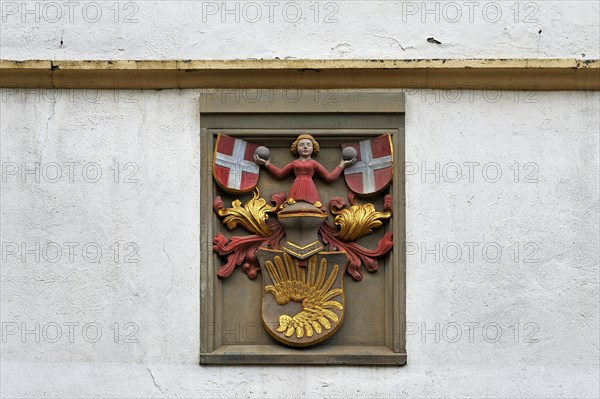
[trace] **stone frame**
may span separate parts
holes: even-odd
[[[404,181],[402,177],[404,161],[404,94],[397,90],[285,90],[262,89],[250,90],[228,90],[202,91],[200,102],[201,187],[200,200],[200,269],[200,364],[343,364],[402,365],[406,363],[405,335],[405,265],[404,261],[405,221]],[[332,137],[363,137],[364,131],[382,132],[387,131],[393,133],[394,151],[394,181],[389,191],[394,195],[393,217],[389,227],[394,230],[394,248],[377,272],[384,276],[384,303],[380,310],[385,320],[382,343],[377,345],[329,345],[325,343],[310,348],[300,349],[289,348],[278,344],[223,344],[223,332],[217,331],[224,319],[223,300],[223,282],[215,275],[221,260],[213,253],[211,242],[213,236],[215,215],[212,209],[215,187],[212,177],[212,160],[214,135],[225,130],[240,136],[269,137],[273,140],[280,139],[282,129],[291,135],[308,128],[312,131],[323,129]],[[251,284],[261,284],[248,278],[240,270],[234,270]],[[302,130],[293,128],[303,118]],[[278,130],[268,131],[275,124]],[[363,126],[355,126],[358,120]]]

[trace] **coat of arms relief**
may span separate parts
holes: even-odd
[[[356,241],[382,227],[392,216],[392,195],[386,193],[392,180],[393,164],[392,135],[386,134],[341,144],[337,159],[320,159],[319,138],[305,132],[290,142],[290,152],[295,159],[285,164],[271,163],[271,152],[268,147],[250,140],[219,134],[216,139],[213,163],[213,177],[220,189],[235,196],[250,197],[243,202],[238,198],[226,205],[220,195],[214,198],[213,209],[226,227],[234,232],[230,239],[218,232],[213,239],[213,249],[224,261],[217,271],[218,276],[225,279],[238,267],[251,279],[262,278],[262,295],[261,316],[264,329],[278,342],[291,347],[307,347],[328,339],[341,327],[347,310],[345,304],[344,275],[348,275],[357,282],[363,279],[363,269],[374,272],[378,269],[379,259],[388,255],[393,245],[393,232],[387,232],[379,239],[375,248],[367,248]],[[333,184],[344,180],[345,191],[331,197],[325,202],[315,182]],[[259,179],[272,179],[277,190],[262,194],[258,187]],[[368,198],[383,197],[383,207],[379,210]]]

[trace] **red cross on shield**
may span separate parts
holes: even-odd
[[[219,134],[216,141],[213,164],[213,175],[218,185],[224,190],[231,193],[245,193],[254,189],[258,181],[260,168],[253,160],[254,154],[258,144],[249,143],[244,140],[220,134]]]
[[[393,170],[393,158],[392,141],[390,133],[355,143],[342,144],[342,149],[348,147],[353,147],[357,152],[357,161],[353,164],[344,169],[344,174],[347,185],[356,194],[365,196],[377,194],[387,187],[391,181]]]

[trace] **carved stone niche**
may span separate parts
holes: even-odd
[[[200,99],[201,149],[201,224],[200,364],[351,364],[402,365],[406,363],[405,336],[405,269],[403,251],[405,237],[404,166],[404,93],[393,90],[212,90],[203,92]],[[347,166],[339,177],[330,176],[329,183],[315,173],[311,182],[297,182],[297,174],[282,177],[253,161],[253,153],[260,153],[280,169],[293,161],[307,160],[290,152],[290,145],[302,134],[312,134],[321,149],[311,157],[331,173],[342,159],[342,148],[352,146],[358,150],[358,162]],[[371,146],[385,147],[389,155],[381,159],[379,169],[390,168],[388,178],[380,174],[365,195],[348,181],[348,174],[359,173],[369,160],[363,153]],[[246,174],[244,179],[227,180],[234,170],[221,171],[228,166]],[[320,201],[308,194],[314,187]],[[343,150],[347,159],[355,150]]]

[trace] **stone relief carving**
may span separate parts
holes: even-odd
[[[213,239],[213,250],[227,260],[217,271],[218,276],[226,278],[239,266],[252,280],[261,274],[263,281],[261,314],[263,325],[270,335],[279,342],[289,346],[302,347],[314,345],[332,336],[343,323],[345,312],[344,276],[346,272],[356,281],[363,279],[362,266],[372,272],[378,269],[378,259],[387,255],[393,246],[393,232],[388,232],[379,241],[375,249],[367,249],[355,241],[372,232],[392,217],[392,196],[385,194],[383,210],[378,211],[373,204],[360,202],[356,197],[368,197],[382,194],[392,181],[393,159],[391,135],[387,134],[353,143],[342,144],[340,163],[331,172],[312,157],[320,152],[319,142],[311,134],[301,134],[292,143],[290,149],[296,159],[280,168],[270,161],[270,151],[267,147],[241,139],[220,134],[217,138],[213,164],[214,179],[221,189],[230,194],[252,193],[251,198],[244,203],[238,199],[232,201],[231,207],[227,207],[219,195],[214,199],[213,208],[226,227],[231,230],[241,227],[251,234],[233,236],[229,239],[219,232]],[[257,186],[261,174],[260,167],[277,180],[294,175],[293,182],[289,190],[271,193],[270,202],[262,198]],[[318,178],[327,183],[335,182],[343,175],[348,189],[348,203],[339,196],[331,198],[327,207],[323,204],[314,179]],[[333,217],[334,223],[328,222],[328,210]]]

